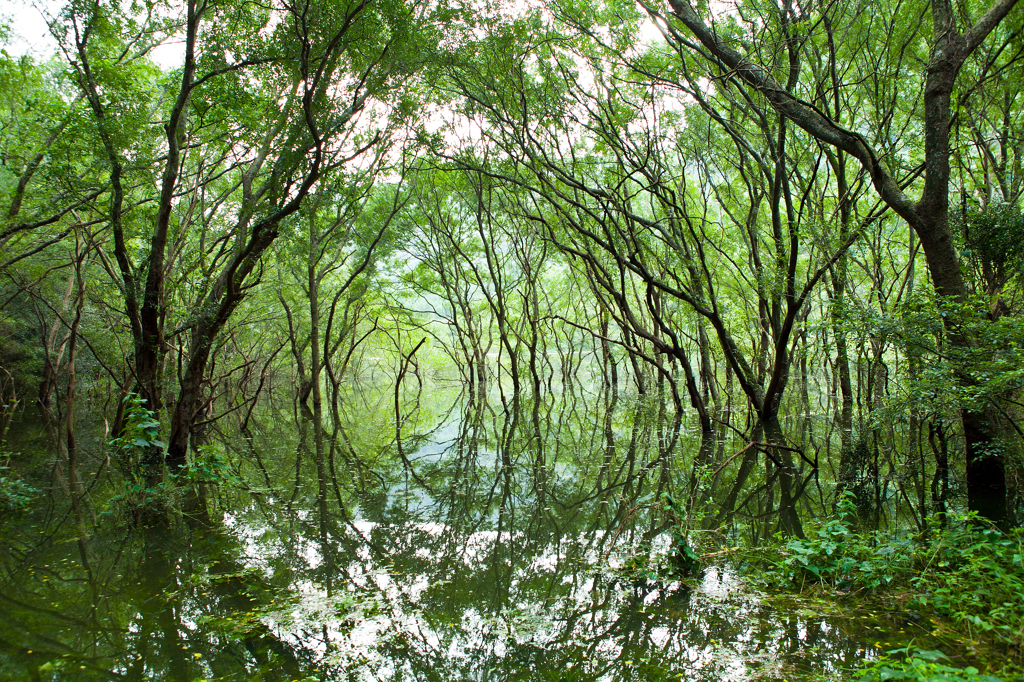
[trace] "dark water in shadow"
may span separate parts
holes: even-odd
[[[686,499],[693,480],[694,437],[657,404],[611,400],[602,394],[515,405],[474,401],[439,392],[403,417],[401,445],[383,396],[352,397],[348,426],[329,439],[325,504],[321,507],[311,431],[286,410],[263,414],[251,442],[228,434],[208,446],[222,456],[224,484],[206,490],[210,514],[172,515],[145,528],[128,524],[123,502],[111,498],[123,484],[100,467],[87,518],[88,537],[82,540],[57,489],[52,503],[4,520],[0,583],[0,679],[13,680],[661,680],[840,679],[884,637],[886,648],[900,643],[899,623],[767,599],[742,583],[733,567],[712,564],[693,580],[681,582],[664,571],[670,549],[662,493]],[[733,544],[738,535],[701,533],[703,511],[690,508],[692,535]]]

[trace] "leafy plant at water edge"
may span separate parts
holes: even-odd
[[[143,521],[153,513],[177,508],[183,490],[163,481],[154,486],[147,486],[137,480],[126,480],[120,491],[110,498],[102,514],[125,519],[133,523],[138,523]]]
[[[134,521],[139,521],[150,511],[174,506],[170,497],[176,494],[169,483],[162,481],[155,485],[148,485],[144,475],[144,458],[148,449],[166,447],[160,436],[161,424],[153,412],[145,407],[145,400],[133,392],[124,398],[124,424],[121,435],[108,443],[114,457],[126,479],[122,490],[110,499],[106,513],[118,512]]]
[[[25,509],[34,498],[38,491],[10,473],[10,468],[5,465],[0,465],[0,512],[11,512]]]
[[[701,566],[700,557],[690,544],[686,529],[681,522],[685,515],[685,511],[666,493],[664,497],[666,505],[670,513],[673,523],[669,530],[672,543],[673,572],[683,576],[693,576],[699,571]]]
[[[769,571],[775,578],[805,586],[809,580],[814,584],[823,584],[836,589],[874,589],[890,584],[910,567],[913,548],[910,539],[882,538],[876,534],[864,534],[855,532],[856,506],[853,494],[848,492],[840,499],[838,516],[829,520],[803,538],[791,538],[781,549],[782,559]]]
[[[665,532],[671,540],[666,552],[659,549],[652,550],[650,543],[642,543],[616,572],[632,581],[647,581],[658,582],[664,580],[686,580],[694,578],[700,573],[702,567],[701,556],[692,545],[684,521],[685,511],[669,494],[662,494],[670,524]]]
[[[211,484],[218,485],[226,483],[238,483],[241,479],[230,469],[230,464],[219,449],[212,446],[200,447],[190,462],[175,478],[185,480],[193,484]]]
[[[851,527],[852,514],[847,507],[839,518],[830,519],[804,539],[790,539],[777,548],[778,556],[759,576],[771,585],[802,588],[821,585],[834,589],[853,590],[895,600],[912,615],[929,613],[946,622],[935,621],[945,638],[958,640],[965,646],[975,646],[979,641],[1005,648],[1018,666],[1024,635],[1024,529],[1006,533],[980,525],[975,515],[949,519],[948,527],[925,538],[887,537],[883,532],[858,533]],[[750,562],[761,565],[770,554],[762,552]]]
[[[922,568],[910,581],[916,593],[910,607],[924,609],[929,608],[952,619],[955,624],[967,627],[969,635],[983,634],[1018,648],[1024,643],[1024,532],[1020,529],[1005,534],[993,528],[978,528],[969,517],[964,523],[951,525],[950,529],[939,535],[921,553]]]
[[[142,469],[142,458],[146,450],[153,447],[162,448],[167,447],[160,437],[161,424],[153,412],[145,407],[146,400],[134,393],[129,393],[124,400],[124,424],[121,435],[108,443],[123,473],[133,479]]]
[[[910,680],[924,682],[1003,682],[1000,678],[980,673],[979,669],[972,667],[959,668],[940,662],[949,659],[939,651],[914,648],[904,650],[900,649],[888,651],[885,655],[865,664],[864,668],[856,673],[854,679],[858,682],[881,682],[889,680]]]

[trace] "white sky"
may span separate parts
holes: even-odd
[[[0,19],[5,23],[9,23],[11,31],[9,39],[3,47],[8,53],[17,55],[30,53],[38,57],[52,53],[55,43],[49,35],[46,23],[40,11],[27,2],[19,0],[0,0]]]
[[[40,62],[56,52],[56,42],[49,33],[44,13],[51,14],[59,9],[62,3],[52,0],[0,0],[0,21],[9,24],[10,30],[9,39],[0,47],[12,55],[30,55]],[[168,70],[176,68],[184,61],[184,43],[176,42],[158,46],[148,55],[160,67]]]
[[[0,21],[9,24],[11,30],[8,42],[0,47],[12,55],[30,54],[38,60],[45,59],[56,51],[56,43],[50,35],[44,15],[56,12],[62,4],[59,0],[0,0]],[[184,44],[169,43],[156,48],[150,56],[156,64],[165,69],[173,69],[180,65],[183,59]],[[661,40],[661,35],[654,23],[647,19],[641,29],[641,43],[648,44]],[[512,5],[526,7],[529,4],[520,0]]]

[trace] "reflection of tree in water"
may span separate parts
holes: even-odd
[[[277,638],[259,618],[238,616],[263,611],[275,590],[237,560],[238,546],[218,528],[197,526],[168,543],[169,528],[150,528],[145,531],[145,557],[140,569],[140,588],[135,600],[141,620],[137,631],[136,658],[126,675],[127,679],[148,679],[164,665],[163,677],[173,680],[191,680],[205,670],[196,666],[203,659],[217,677],[243,676],[258,670],[270,680],[302,677],[303,652]]]
[[[22,556],[6,555],[3,639],[9,679],[40,679],[40,666],[55,661],[80,668],[81,677],[136,679],[301,679],[309,674],[329,679],[605,679],[628,680],[744,678],[760,665],[783,660],[853,660],[857,645],[819,618],[777,614],[738,588],[729,575],[710,568],[696,588],[649,575],[667,548],[659,496],[679,481],[692,481],[686,452],[714,460],[701,442],[693,442],[679,418],[654,401],[625,401],[605,392],[595,396],[578,389],[561,399],[541,394],[511,399],[506,411],[476,395],[458,397],[453,407],[408,416],[404,457],[397,456],[394,437],[353,420],[340,446],[329,448],[330,486],[294,473],[311,454],[299,427],[290,439],[247,441],[251,475],[241,470],[250,492],[216,495],[223,521],[190,519],[140,531],[118,531],[111,522],[93,542],[101,561],[87,580],[76,561],[73,529],[60,529],[54,537]],[[30,565],[65,565],[65,572],[47,581],[17,568]],[[59,599],[49,585],[60,583]]]
[[[362,679],[406,675],[420,679],[480,678],[488,671],[501,677],[542,679],[572,669],[586,679],[629,668],[654,670],[688,670],[699,662],[708,679],[718,679],[724,669],[716,660],[723,641],[735,643],[737,660],[753,643],[774,655],[787,652],[779,643],[790,642],[794,651],[817,630],[808,624],[783,623],[773,618],[761,621],[736,612],[736,605],[693,594],[679,585],[627,584],[611,567],[650,541],[663,521],[651,507],[683,463],[672,461],[679,424],[648,403],[631,403],[618,414],[603,410],[612,400],[558,403],[512,400],[505,415],[480,400],[465,400],[453,436],[444,428],[436,429],[445,446],[443,457],[409,455],[416,477],[392,473],[389,500],[359,507],[363,522],[350,525],[342,537],[364,539],[356,560],[338,567],[374,605],[374,615],[347,635],[349,643],[336,648],[353,654],[336,659],[342,667],[363,667]],[[745,608],[764,618],[770,610],[753,602]],[[418,480],[429,486],[429,496],[415,486]],[[359,657],[373,651],[370,663],[359,663]]]
[[[65,528],[31,546],[20,537],[25,554],[8,553],[4,558],[5,578],[2,591],[2,638],[7,655],[0,669],[3,679],[46,679],[56,673],[58,679],[162,679],[188,682],[211,675],[239,680],[258,672],[267,680],[301,678],[311,659],[306,651],[278,638],[255,614],[265,612],[276,588],[237,560],[243,554],[237,542],[219,526],[161,524],[139,531],[121,532],[92,538],[104,560],[93,564],[91,575],[74,560],[78,550],[63,535]]]

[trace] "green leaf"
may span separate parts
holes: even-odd
[[[913,653],[914,657],[933,662],[942,659],[948,659],[948,657],[940,651],[936,650],[918,650]]]

